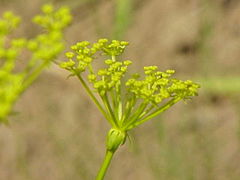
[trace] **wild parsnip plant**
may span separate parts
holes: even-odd
[[[126,80],[124,77],[128,70],[128,66],[132,64],[132,61],[128,60],[120,61],[119,57],[124,51],[126,47],[129,43],[124,41],[118,41],[116,40],[110,41],[106,39],[101,39],[97,42],[92,44],[87,41],[79,42],[71,47],[72,51],[66,53],[67,61],[60,64],[61,67],[71,72],[71,76],[77,76],[91,98],[112,127],[108,133],[106,144],[106,155],[102,165],[96,178],[96,180],[102,180],[104,177],[113,156],[113,155],[120,145],[124,144],[130,130],[146,122],[169,108],[181,100],[187,100],[197,95],[197,92],[199,85],[189,80],[183,81],[172,77],[174,70],[168,70],[164,72],[159,71],[157,66],[148,66],[144,68],[145,77],[142,77],[138,74],[132,74],[130,78]],[[93,63],[97,57],[97,55],[104,56],[105,69],[94,70]]]
[[[12,111],[12,106],[23,92],[33,83],[43,70],[45,68],[61,53],[64,47],[63,36],[63,29],[70,23],[72,18],[69,9],[65,7],[62,7],[58,9],[54,9],[53,6],[48,4],[42,7],[42,14],[34,17],[32,21],[43,28],[43,33],[38,35],[34,39],[16,38],[11,39],[12,32],[17,29],[22,19],[11,12],[5,12],[0,20],[0,123],[7,123],[7,117]],[[27,62],[20,57],[23,51],[27,51],[30,55]],[[27,64],[22,68],[16,67],[16,63]]]

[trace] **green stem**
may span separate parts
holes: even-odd
[[[123,113],[122,100],[123,102],[122,91],[121,87],[122,89],[121,82],[120,80],[117,88],[116,86],[117,94],[117,98],[116,96],[117,100],[117,109],[116,113],[117,111],[118,120],[120,121],[122,119]]]
[[[22,86],[22,90],[21,93],[33,83],[37,78],[43,70],[45,68],[49,62],[47,61],[44,62],[38,67],[29,75],[27,75],[27,78],[24,82]]]
[[[130,119],[126,121],[126,125],[124,125],[124,129],[127,130],[129,126],[132,126],[130,125],[134,124],[134,122],[138,120],[139,116],[143,113],[148,104],[144,102],[142,102],[142,103],[138,108],[136,112],[129,118]]]
[[[146,117],[141,120],[137,122],[133,125],[128,127],[126,130],[129,130],[149,120],[158,115],[164,111],[168,109],[182,99],[180,98],[175,98],[171,100],[163,106],[158,109]]]
[[[112,57],[111,57],[114,62],[116,61],[116,56],[112,55]]]
[[[113,156],[114,152],[107,150],[104,160],[100,169],[96,178],[96,180],[103,180],[109,166]]]
[[[133,110],[133,108],[135,105],[137,101],[136,102],[136,98],[134,94],[129,100],[128,99],[125,105],[125,111],[123,116],[121,120],[122,123],[124,123],[124,121],[128,119],[132,110]]]
[[[105,107],[109,113],[110,115],[113,127],[118,127],[118,123],[116,119],[113,111],[111,107],[110,103],[108,99],[108,96],[106,94],[103,96],[101,96],[101,98]]]
[[[112,89],[110,93],[110,94],[113,106],[113,110],[114,114],[117,119],[117,122],[119,120],[118,118],[118,114],[117,103],[118,105],[117,101],[116,94]]]
[[[88,86],[82,78],[77,72],[76,74],[77,76],[80,81],[87,92],[97,106],[107,120],[113,125],[111,121],[111,117],[110,119],[105,111],[102,106],[93,94],[91,90],[90,90]]]
[[[156,106],[152,105],[140,115],[139,118],[140,120],[142,118],[152,110],[152,109]]]

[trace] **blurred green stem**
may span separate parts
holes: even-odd
[[[113,156],[114,152],[112,151],[107,150],[104,160],[100,169],[96,178],[96,180],[103,180],[109,166]]]
[[[27,78],[24,82],[22,86],[22,89],[21,93],[25,91],[23,90],[26,90],[37,78],[43,70],[48,64],[50,62],[46,61],[44,62],[38,67],[29,75],[27,75],[26,74]]]
[[[114,39],[122,39],[124,36],[131,22],[132,17],[133,5],[133,1],[131,0],[116,0],[115,2],[116,4],[114,24],[113,34],[112,35]]]

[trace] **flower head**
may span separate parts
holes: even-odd
[[[129,67],[133,62],[129,60],[118,60],[128,44],[128,42],[114,40],[110,41],[106,39],[101,39],[92,44],[90,42],[86,41],[79,42],[72,46],[72,51],[65,54],[69,61],[60,64],[61,67],[71,72],[71,74],[77,76],[92,99],[109,122],[114,127],[109,133],[109,137],[114,137],[106,143],[114,149],[114,148],[125,142],[126,132],[135,127],[158,115],[176,103],[181,100],[186,100],[197,95],[199,85],[189,80],[185,81],[173,78],[175,71],[173,70],[167,70],[163,72],[159,71],[157,66],[150,66],[144,67],[144,77],[142,77],[138,74],[132,74],[129,79],[124,78]],[[105,67],[97,70],[94,69],[93,64],[98,55],[105,57],[104,61]],[[112,141],[114,138],[119,140],[114,140],[116,144],[112,146]]]
[[[79,42],[71,47],[72,51],[66,53],[67,61],[60,64],[63,69],[69,70],[72,76],[77,76],[83,86],[91,98],[104,116],[112,126],[107,135],[106,144],[106,155],[102,165],[97,176],[99,180],[104,178],[105,173],[114,153],[120,146],[124,144],[128,135],[128,131],[141,124],[158,115],[172,106],[181,100],[186,100],[196,96],[199,85],[189,80],[183,81],[172,77],[176,71],[172,70],[167,70],[163,72],[159,71],[157,66],[150,66],[144,67],[144,77],[142,77],[137,73],[133,74],[128,78],[127,74],[129,67],[133,62],[129,60],[120,60],[123,52],[128,44],[128,42],[114,40],[110,41],[106,39],[101,39],[94,43],[86,41]],[[104,66],[101,68],[95,68],[94,62],[99,56],[102,57]]]

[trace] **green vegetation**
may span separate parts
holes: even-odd
[[[56,10],[50,5],[44,5],[42,8],[43,15],[38,15],[33,18],[33,22],[37,24],[43,28],[43,33],[38,35],[34,39],[14,38],[10,40],[12,32],[18,28],[21,18],[10,12],[5,12],[0,20],[0,108],[0,123],[7,123],[7,117],[12,111],[12,107],[21,94],[33,83],[43,70],[45,68],[61,53],[64,47],[63,36],[63,30],[71,22],[71,16],[68,8],[63,7]],[[21,52],[28,50],[29,56],[27,57],[21,56]],[[18,63],[25,64],[25,67],[17,67]],[[30,59],[26,62],[22,60],[26,58]]]

